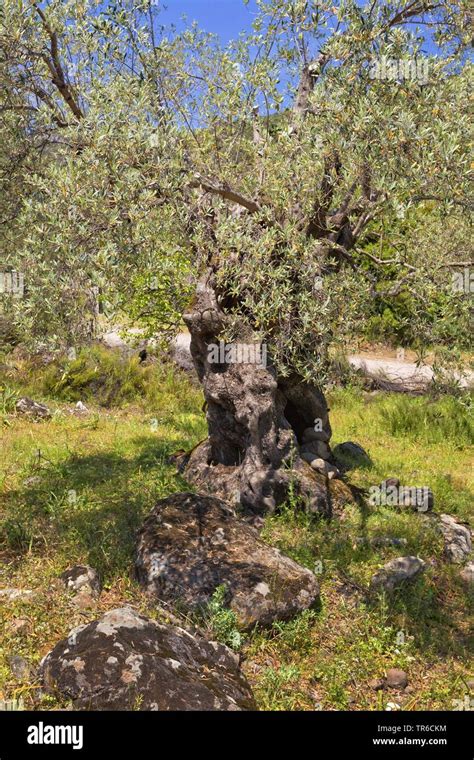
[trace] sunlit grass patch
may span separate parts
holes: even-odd
[[[2,428],[2,470],[0,485],[0,586],[35,590],[31,600],[0,601],[0,697],[25,698],[25,706],[55,707],[58,703],[39,699],[36,680],[15,680],[7,663],[10,654],[22,654],[34,668],[44,654],[75,625],[92,620],[106,610],[129,602],[152,617],[158,613],[134,580],[133,559],[136,531],[158,499],[189,487],[167,461],[173,451],[190,448],[207,435],[201,393],[180,373],[153,367],[153,379],[133,400],[106,407],[87,399],[88,415],[73,415],[74,402],[40,394],[40,379],[30,374],[11,388],[48,402],[54,414],[51,420],[35,423],[8,412],[8,425]],[[209,634],[231,642],[244,656],[244,667],[261,709],[300,710],[385,709],[388,701],[402,701],[404,709],[452,709],[453,700],[465,697],[467,679],[474,677],[470,623],[474,605],[457,576],[458,569],[444,562],[442,538],[423,514],[360,502],[348,505],[341,518],[326,522],[297,511],[292,503],[266,519],[262,537],[317,574],[321,589],[321,605],[267,630],[256,630],[237,641],[233,620],[218,599],[208,622]],[[423,421],[421,399],[365,394],[355,390],[334,391],[330,400],[334,444],[353,439],[370,453],[371,465],[350,471],[349,480],[366,490],[393,475],[404,484],[432,487],[436,512],[447,512],[472,522],[474,487],[471,446],[456,439],[455,430],[467,430],[462,416],[471,414],[467,404],[453,429],[446,423],[442,436],[431,436]],[[425,573],[416,582],[390,598],[370,598],[366,593],[372,574],[387,561],[402,554],[418,555],[427,562]],[[100,573],[105,590],[90,610],[78,610],[58,580],[60,573],[77,562],[92,564]],[[372,689],[369,684],[394,666],[408,672],[411,691],[401,695]],[[401,403],[408,413],[402,426],[393,433],[392,422]],[[399,546],[376,541],[387,537],[403,541]],[[14,630],[17,621],[26,621],[20,632]],[[417,425],[408,423],[410,408]]]

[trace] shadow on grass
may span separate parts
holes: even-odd
[[[434,567],[429,562],[424,573],[419,579],[385,598],[368,592],[369,579],[378,567],[396,556],[418,555],[427,560],[441,551],[423,535],[409,533],[409,526],[405,526],[405,530],[381,528],[380,537],[386,537],[388,531],[393,538],[406,534],[407,544],[400,546],[373,545],[371,541],[379,537],[368,531],[367,518],[374,510],[359,503],[357,526],[348,527],[344,522],[305,521],[289,518],[289,522],[280,533],[276,525],[274,535],[281,551],[312,570],[318,558],[331,575],[335,572],[341,582],[341,596],[348,592],[356,601],[354,612],[354,625],[362,630],[361,618],[368,615],[381,630],[389,626],[413,639],[412,646],[425,657],[437,660],[452,656],[467,660],[472,654],[474,641],[468,623],[474,611],[474,601],[455,576],[457,570],[438,558]],[[363,581],[359,577],[359,570],[362,570]]]
[[[431,655],[442,658],[449,656],[455,656],[472,662],[472,655],[474,651],[474,633],[469,624],[474,612],[474,602],[460,582],[450,577],[450,572],[434,576],[425,575],[393,596],[389,604],[388,617],[395,622],[406,620],[407,634],[413,637],[413,646],[427,658]]]
[[[405,636],[412,637],[414,649],[422,653],[424,657],[444,658],[450,656],[468,659],[473,656],[474,644],[473,632],[468,623],[474,612],[474,600],[459,581],[452,577],[452,568],[443,564],[438,571],[429,566],[420,578],[384,597],[374,594],[364,595],[365,607],[375,611],[380,620],[380,626],[387,625],[404,632]],[[369,555],[373,556],[378,553],[376,549],[363,548],[355,551],[352,558],[352,563]],[[400,556],[415,553],[402,548],[398,553]]]
[[[141,435],[130,442],[139,449],[135,456],[122,456],[114,450],[82,456],[73,455],[56,465],[49,465],[36,470],[32,477],[40,479],[30,486],[10,492],[5,496],[6,518],[3,523],[1,541],[12,556],[13,562],[20,560],[29,549],[38,552],[54,550],[70,564],[84,560],[94,566],[106,580],[115,575],[129,573],[134,551],[136,531],[158,499],[178,491],[193,489],[176,473],[175,467],[167,464],[167,457],[182,443],[182,439],[162,441]]]
[[[158,499],[179,491],[192,490],[184,480],[176,475],[174,467],[166,463],[167,457],[183,444],[183,437],[164,441],[154,437],[140,436],[129,441],[137,450],[133,456],[122,456],[113,450],[81,456],[74,455],[56,465],[49,465],[36,471],[38,483],[9,493],[6,498],[6,518],[1,539],[14,561],[20,562],[25,552],[31,549],[39,555],[56,553],[59,572],[69,565],[86,561],[97,569],[107,583],[130,574],[134,552],[136,531]],[[466,622],[474,604],[443,568],[441,572],[428,568],[426,576],[393,597],[385,609],[376,602],[370,606],[373,612],[377,611],[380,624],[397,626],[413,637],[415,649],[436,657],[454,655],[466,658],[472,645]],[[377,549],[365,545],[353,548],[354,538],[342,524],[335,521],[315,536],[309,528],[298,547],[281,547],[308,567],[318,556],[349,572],[354,563],[370,562],[381,556]],[[360,523],[355,533],[362,538],[367,536],[367,518],[371,512],[360,502]]]

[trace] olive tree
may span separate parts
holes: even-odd
[[[457,228],[467,230],[469,158],[466,143],[471,66],[465,60],[469,35],[467,3],[430,0],[372,1],[364,8],[354,1],[260,0],[253,31],[224,46],[192,25],[179,35],[161,28],[156,3],[126,0],[110,3],[76,0],[50,3],[6,3],[5,35],[19,37],[5,64],[11,77],[55,137],[55,157],[32,178],[33,193],[22,206],[24,245],[17,250],[19,259],[40,266],[39,290],[49,294],[59,271],[67,281],[100,280],[108,295],[154,326],[176,327],[181,313],[190,332],[192,357],[204,391],[209,436],[186,457],[185,474],[190,481],[256,512],[274,508],[294,488],[312,511],[330,514],[334,487],[303,460],[300,446],[310,438],[325,459],[330,456],[331,427],[323,391],[332,352],[364,322],[374,300],[411,292],[425,305],[416,315],[425,342],[433,335],[428,303],[442,291],[453,318],[465,311],[465,294],[451,292],[451,270],[466,265],[466,249],[426,251],[425,241],[400,221],[413,217],[414,209],[428,210],[439,230],[446,215]],[[427,28],[430,35],[432,54],[425,52]]]

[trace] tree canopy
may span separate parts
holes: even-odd
[[[307,378],[323,377],[331,345],[351,338],[374,313],[374,305],[410,298],[411,333],[422,343],[468,339],[471,314],[467,293],[452,291],[452,272],[470,265],[469,134],[472,78],[468,3],[422,0],[360,3],[349,0],[259,0],[254,29],[226,45],[191,24],[182,34],[161,25],[158,5],[147,0],[23,2],[4,0],[0,17],[0,116],[0,238],[7,267],[26,272],[26,297],[9,302],[10,313],[35,340],[72,343],[88,336],[96,287],[110,312],[120,308],[155,331],[175,331],[197,280],[208,267],[215,273],[218,298],[228,314],[227,337],[245,324],[249,332],[267,341],[272,359],[283,374],[292,370]]]

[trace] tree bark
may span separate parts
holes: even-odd
[[[273,364],[213,361],[208,349],[218,345],[222,331],[226,324],[226,313],[216,292],[213,273],[209,270],[199,282],[194,302],[184,317],[191,335],[191,351],[195,367],[204,392],[209,436],[185,457],[182,469],[185,478],[202,491],[216,495],[254,515],[270,512],[287,500],[291,492],[299,497],[304,507],[314,513],[332,516],[332,490],[345,490],[341,481],[332,489],[326,476],[316,471],[301,457],[300,450],[304,431],[313,427],[317,418],[322,422],[321,439],[329,442],[331,432],[326,401],[321,391],[297,377],[279,378]],[[237,340],[241,345],[255,344],[255,338],[243,329]]]

